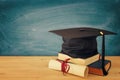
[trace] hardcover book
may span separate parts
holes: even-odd
[[[102,76],[104,75],[102,69],[102,60],[101,59],[97,61],[89,65],[88,64],[89,72],[90,73]],[[106,71],[110,71],[109,70],[111,66],[111,61],[109,60],[105,60],[104,65]]]
[[[81,58],[74,58],[62,53],[58,53],[58,59],[63,60],[70,58],[70,59],[71,60],[67,61],[75,64],[84,65],[88,65],[98,60],[99,60],[99,54],[97,54],[93,56],[89,57],[85,59]]]

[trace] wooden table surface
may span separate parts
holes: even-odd
[[[84,78],[77,76],[69,74],[63,75],[62,72],[49,69],[48,67],[48,63],[50,59],[56,59],[56,56],[0,56],[0,80],[120,80],[120,57],[118,56],[107,56],[106,59],[108,59],[112,61],[112,66],[110,70],[108,75],[106,76],[101,76],[90,74],[89,74],[87,78]]]

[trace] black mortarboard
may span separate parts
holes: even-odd
[[[104,75],[107,75],[107,73],[104,68],[104,60],[105,52],[104,54],[105,50],[105,40],[104,36],[105,37],[104,35],[108,35],[117,34],[113,32],[111,32],[106,30],[93,28],[82,27],[80,28],[73,28],[65,29],[57,30],[49,31],[53,33],[54,33],[63,37],[63,41],[62,48],[61,52],[64,54],[66,54],[72,57],[79,58],[87,58],[92,56],[96,54],[98,54],[97,47],[97,43],[96,38],[97,36],[101,36],[103,37],[102,40],[102,67]]]
[[[108,31],[100,29],[92,28],[88,28],[85,27],[81,28],[71,28],[67,29],[55,30],[49,32],[57,33],[56,34],[61,36],[63,37],[62,52],[63,53],[75,58],[87,58],[92,56],[98,53],[97,50],[97,44],[96,37],[99,36],[104,35],[115,34],[115,33]]]
[[[55,30],[50,31],[50,32],[55,33],[58,35],[59,35],[65,38],[84,38],[88,37],[101,36],[103,32],[104,35],[116,34],[112,32],[106,30],[93,28],[82,27],[80,28],[71,28],[67,29]]]

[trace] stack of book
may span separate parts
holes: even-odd
[[[56,60],[50,60],[49,63],[48,67],[51,69],[62,71],[64,73],[68,73],[83,77],[87,77],[88,73],[100,75],[103,75],[102,66],[101,68],[102,64],[101,59],[100,60],[100,55],[98,54],[92,56],[84,59],[82,58],[74,58],[62,53],[58,53],[58,56]],[[109,60],[105,60],[105,69],[106,71],[109,70],[111,63]]]

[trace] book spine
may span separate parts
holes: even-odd
[[[68,73],[72,74],[83,77],[87,77],[88,73],[88,67],[83,65],[78,65],[70,63],[66,63],[70,66],[69,72],[68,70]],[[59,61],[55,60],[50,60],[49,63],[48,67],[51,69],[57,70],[61,71],[61,63]]]

